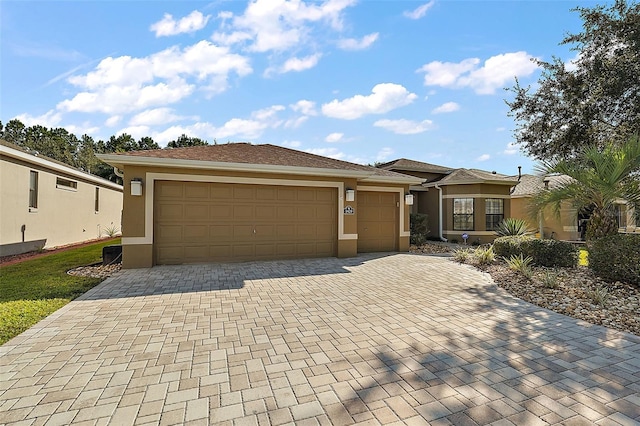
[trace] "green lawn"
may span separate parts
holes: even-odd
[[[71,276],[65,272],[75,267],[87,265],[100,261],[102,256],[102,248],[107,245],[120,244],[120,239],[100,242],[92,245],[53,254],[11,265],[0,267],[0,344],[4,343],[27,329],[99,283],[102,279]]]

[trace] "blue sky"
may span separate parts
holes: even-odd
[[[162,146],[184,133],[214,142],[241,141],[276,144],[362,164],[406,158],[453,167],[479,168],[515,175],[519,164],[529,173],[535,163],[512,144],[515,124],[504,101],[510,94],[502,89],[513,85],[515,75],[524,84],[536,84],[541,72],[529,59],[535,57],[550,60],[553,54],[568,62],[577,55],[559,43],[567,32],[580,32],[582,21],[572,7],[597,4],[573,1],[408,1],[328,0],[323,2],[272,0],[195,2],[193,1],[3,1],[1,5],[0,119],[4,123],[16,117],[28,125],[41,124],[50,127],[64,127],[79,136],[85,133],[99,139],[126,132],[137,138],[150,135]]]

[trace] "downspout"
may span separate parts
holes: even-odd
[[[116,167],[114,165],[113,170],[114,168],[114,174],[119,177],[122,178],[124,178],[124,172]]]
[[[442,189],[437,183],[433,186],[439,191],[439,195],[438,200],[439,198],[439,235],[438,235],[441,241],[445,242],[449,241],[447,239],[443,237],[443,200]]]

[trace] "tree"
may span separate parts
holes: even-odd
[[[199,138],[195,137],[190,137],[183,133],[177,140],[171,141],[167,144],[167,148],[191,147],[192,146],[204,146],[208,145],[208,142]]]
[[[640,204],[640,183],[638,176],[640,169],[640,136],[637,133],[620,146],[612,143],[602,148],[594,146],[583,149],[577,156],[577,160],[562,160],[543,163],[539,169],[544,174],[557,173],[568,177],[560,180],[556,188],[542,191],[532,198],[532,209],[538,212],[550,205],[558,215],[562,203],[569,201],[578,212],[591,210],[591,216],[587,225],[586,239],[591,240],[617,233],[618,228],[614,210],[615,201],[623,199],[635,205]]]
[[[160,149],[160,147],[151,137],[145,136],[147,137],[143,137],[138,141],[137,148],[135,149],[141,150],[145,150]]]
[[[517,79],[514,87],[507,89],[515,94],[513,100],[506,102],[510,108],[510,116],[514,117],[517,123],[515,138],[527,153],[539,159],[569,158],[578,154],[583,147],[590,146],[603,147],[610,143],[622,145],[640,126],[640,3],[628,4],[626,0],[617,0],[610,7],[576,8],[583,20],[583,32],[576,34],[569,34],[561,41],[562,45],[573,45],[572,50],[579,54],[571,65],[554,56],[551,62],[534,60],[543,70],[537,90],[533,93],[530,87],[521,87]]]

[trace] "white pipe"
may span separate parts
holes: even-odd
[[[443,201],[442,188],[435,184],[435,188],[439,191],[439,235],[438,235],[441,241],[445,242],[449,241],[447,239],[443,237]]]
[[[114,174],[119,177],[122,178],[124,178],[124,172],[116,167],[114,165],[113,170],[114,168]]]

